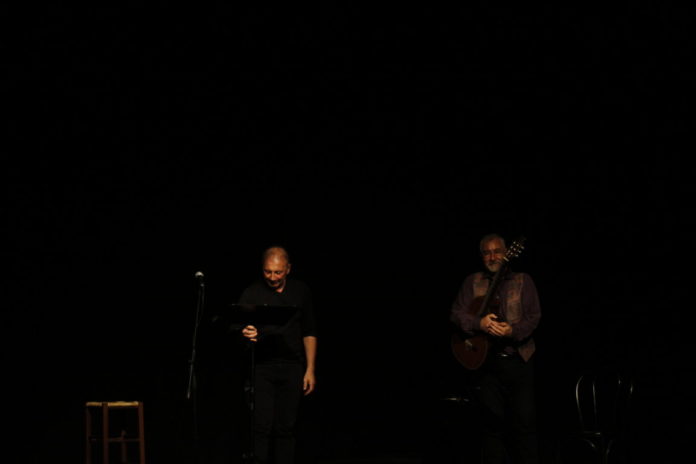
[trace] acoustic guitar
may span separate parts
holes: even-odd
[[[472,370],[478,369],[485,361],[491,342],[491,336],[485,333],[478,333],[470,335],[460,330],[455,330],[451,336],[451,348],[455,358],[466,368]],[[511,259],[518,257],[524,247],[525,237],[520,237],[508,247],[500,267],[493,277],[485,295],[474,298],[469,308],[469,313],[483,317],[494,309],[492,300],[502,278],[507,271]]]

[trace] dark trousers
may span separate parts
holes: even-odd
[[[534,369],[532,360],[526,362],[518,356],[505,358],[492,355],[480,369],[478,378],[480,401],[484,416],[483,425],[482,462],[486,464],[504,464],[509,456],[513,463],[525,464],[537,464],[539,460],[535,402]]]
[[[294,462],[295,448],[295,439],[294,430],[303,388],[304,367],[298,363],[279,363],[277,364],[260,364],[255,367],[255,403],[254,426],[254,452],[257,462],[264,464],[269,463],[272,457],[275,464],[290,464]]]

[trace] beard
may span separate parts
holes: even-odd
[[[493,263],[484,265],[489,272],[494,273],[498,271],[501,267],[502,263],[498,262]]]

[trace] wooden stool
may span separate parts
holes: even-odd
[[[121,464],[127,463],[127,443],[137,443],[139,450],[139,464],[145,464],[144,414],[143,409],[143,403],[139,401],[128,402],[122,401],[114,402],[85,402],[85,409],[86,433],[86,464],[92,464],[92,445],[101,442],[103,458],[102,464],[109,464],[109,443],[120,443],[121,449]],[[137,419],[136,432],[135,436],[127,436],[125,428],[122,427],[119,435],[115,436],[111,435],[109,414],[110,410],[127,410],[129,409],[137,412]],[[100,409],[102,422],[101,434],[93,433],[92,412]]]

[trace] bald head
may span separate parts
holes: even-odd
[[[278,259],[283,260],[289,263],[289,256],[287,252],[283,247],[277,246],[273,246],[266,249],[263,254],[262,259],[264,263],[269,259],[273,258],[274,259]]]
[[[287,251],[283,247],[274,246],[265,250],[263,254],[263,261],[262,265],[265,282],[270,288],[279,293],[283,292],[289,272],[291,267]]]

